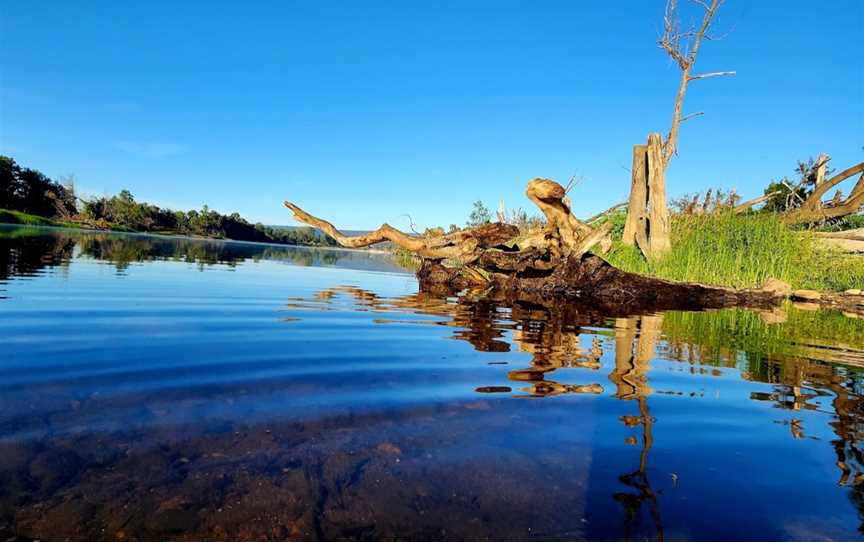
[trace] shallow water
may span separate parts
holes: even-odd
[[[0,230],[0,540],[283,540],[288,539],[571,540],[842,540],[858,538],[864,510],[864,458],[861,453],[864,322],[833,313],[787,309],[760,314],[740,310],[608,316],[586,307],[494,303],[476,294],[442,298],[417,293],[417,282],[379,254],[2,226]]]

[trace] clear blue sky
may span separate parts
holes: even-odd
[[[526,180],[539,175],[565,182],[574,173],[584,178],[571,195],[577,215],[589,215],[627,197],[631,146],[644,140],[649,131],[667,131],[679,71],[656,46],[664,1],[328,2],[0,1],[0,152],[53,177],[74,173],[80,190],[96,195],[130,189],[139,199],[181,209],[209,207],[272,224],[293,223],[280,201],[288,198],[345,228],[371,228],[383,221],[407,228],[406,212],[421,226],[463,223],[474,200],[531,208],[523,193]],[[728,1],[721,9],[717,29],[726,38],[704,44],[697,71],[738,70],[738,76],[693,82],[684,112],[704,111],[706,116],[686,122],[668,177],[670,196],[723,185],[747,196],[757,195],[768,180],[790,173],[797,159],[827,151],[841,169],[864,158],[864,1]]]

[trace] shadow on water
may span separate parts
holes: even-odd
[[[734,309],[701,313],[603,314],[586,305],[493,300],[468,293],[449,297],[423,293],[387,297],[357,286],[324,284],[311,295],[299,291],[280,298],[256,321],[245,313],[232,323],[256,334],[224,339],[237,329],[197,328],[160,350],[152,343],[109,346],[121,335],[103,337],[73,363],[76,341],[63,346],[56,364],[27,339],[34,330],[19,326],[7,338],[18,339],[14,356],[0,358],[0,535],[11,540],[321,540],[325,539],[440,540],[611,540],[846,539],[857,535],[864,513],[864,458],[862,454],[864,321],[788,307],[767,314]],[[67,269],[81,259],[107,261],[120,272],[134,262],[167,261],[241,266],[249,258],[279,258],[261,247],[207,247],[200,241],[155,240],[96,234],[80,237],[0,234],[0,280],[38,277],[45,269]],[[185,356],[209,356],[206,363],[178,365]]]

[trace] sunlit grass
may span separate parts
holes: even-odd
[[[785,319],[781,324],[767,324],[758,313],[743,309],[726,309],[719,311],[697,312],[668,312],[664,314],[663,331],[669,341],[695,344],[718,351],[723,350],[741,351],[753,354],[771,354],[784,352],[809,344],[845,344],[857,349],[864,349],[864,319],[849,318],[837,311],[825,310],[813,311],[796,309],[791,304],[782,308]]]
[[[50,219],[13,210],[0,209],[0,223],[44,226],[56,226],[58,223]]]
[[[771,214],[734,215],[728,212],[694,216],[674,215],[672,225],[672,252],[657,260],[647,262],[636,248],[622,245],[617,239],[611,252],[603,256],[612,264],[624,270],[672,280],[697,282],[737,287],[756,287],[769,278],[776,278],[790,283],[793,287],[824,290],[839,290],[864,287],[864,258],[847,255],[819,246],[814,238],[804,232],[792,230]]]

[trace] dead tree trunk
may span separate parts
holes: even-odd
[[[647,191],[648,187],[647,176],[647,145],[642,144],[633,146],[633,156],[631,172],[631,188],[628,209],[622,241],[626,245],[635,246],[637,231],[643,230],[647,219]]]
[[[411,236],[385,224],[375,231],[359,236],[346,236],[325,220],[313,216],[292,203],[285,203],[297,220],[322,230],[343,246],[356,248],[388,241],[423,258],[418,274],[422,290],[479,288],[488,293],[523,299],[586,299],[609,305],[626,306],[628,310],[695,309],[743,304],[761,306],[773,304],[782,293],[775,290],[737,290],[693,284],[671,282],[624,272],[588,252],[608,235],[611,224],[593,228],[576,219],[564,201],[565,191],[558,183],[547,179],[534,179],[528,183],[526,194],[546,216],[546,227],[536,231],[521,232],[515,226],[497,223],[444,235],[428,237]],[[649,209],[647,221],[663,220],[654,218]]]
[[[623,242],[632,246],[636,243],[646,258],[658,258],[671,250],[669,214],[665,194],[665,170],[663,159],[661,137],[657,132],[649,135],[647,145],[636,145],[633,149],[633,160],[631,189],[629,207],[623,235]]]
[[[671,250],[669,213],[666,198],[665,171],[666,167],[662,153],[661,137],[659,133],[651,133],[648,139],[647,153],[648,163],[648,224],[647,228],[648,242],[648,250],[646,255],[651,258],[659,258]]]
[[[671,127],[665,140],[658,134],[650,134],[647,146],[638,145],[634,147],[630,203],[623,241],[627,245],[637,244],[646,258],[659,258],[671,250],[669,212],[666,204],[665,173],[672,157],[677,153],[678,137],[681,123],[689,119],[704,114],[699,112],[683,116],[683,103],[689,83],[695,80],[735,74],[731,71],[691,74],[702,40],[711,38],[706,34],[714,17],[723,0],[697,1],[705,10],[701,26],[685,31],[680,31],[677,13],[677,0],[668,0],[664,20],[664,30],[657,44],[677,63],[682,71],[674,103]]]

